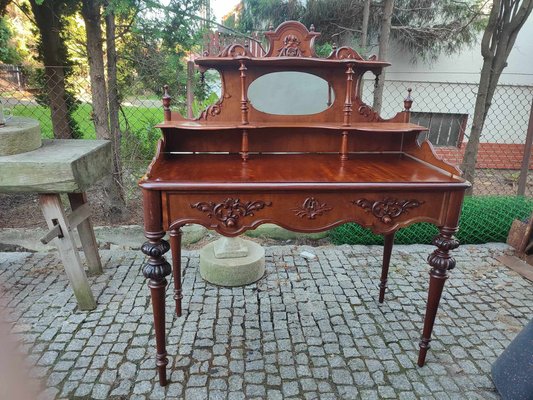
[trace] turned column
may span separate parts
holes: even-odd
[[[166,276],[170,275],[171,271],[171,266],[162,255],[170,249],[169,243],[162,239],[166,233],[162,230],[161,211],[161,194],[157,191],[143,190],[144,214],[145,235],[148,241],[143,244],[141,248],[142,252],[148,256],[148,260],[142,271],[144,276],[148,279],[148,285],[151,295],[154,319],[154,324],[156,343],[156,364],[158,371],[160,385],[164,387],[167,383],[166,368],[168,362],[166,350],[165,325],[165,291],[167,283]]]
[[[182,233],[181,229],[177,228],[170,231],[170,242],[172,257],[172,269],[174,284],[174,293],[175,309],[177,317],[181,317],[182,313],[182,300],[183,296],[182,291],[181,263],[181,243]]]
[[[391,255],[394,242],[395,231],[384,236],[385,241],[384,244],[383,260],[382,269],[379,287],[380,288],[379,295],[379,303],[384,303],[384,297],[387,286],[388,275],[390,263]]]
[[[458,227],[443,227],[433,241],[433,243],[437,248],[428,258],[428,264],[432,267],[430,271],[430,279],[427,305],[422,336],[419,345],[420,349],[419,351],[418,366],[422,367],[425,363],[427,352],[430,347],[431,336],[437,311],[445,282],[448,277],[448,271],[454,268],[456,263],[455,259],[448,253],[459,246],[459,242],[453,235],[458,229]]]

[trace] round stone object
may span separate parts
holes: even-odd
[[[0,126],[0,156],[5,156],[23,153],[35,150],[42,146],[40,125],[38,121],[33,119],[22,117],[12,117],[6,124]]]
[[[224,258],[215,258],[214,246],[216,242],[212,242],[203,247],[200,251],[200,274],[204,280],[215,285],[231,287],[236,286],[244,286],[257,281],[264,275],[265,269],[265,250],[258,244],[248,240],[243,240],[248,250],[248,254],[244,257]]]

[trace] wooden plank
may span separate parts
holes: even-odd
[[[86,259],[89,272],[90,275],[100,275],[103,271],[101,260],[99,255],[97,242],[95,237],[92,223],[90,220],[90,210],[85,193],[69,193],[68,195],[71,206],[73,210],[73,214],[79,212],[80,217],[83,217],[83,220],[76,224]],[[74,227],[72,223],[77,221],[71,221],[71,227]]]
[[[515,256],[504,255],[500,256],[497,256],[496,259],[509,268],[516,272],[523,277],[533,282],[533,267],[517,257]]]
[[[449,114],[445,114],[441,116],[441,119],[439,138],[437,142],[437,146],[445,146],[449,145],[450,142],[451,130],[452,121],[455,117]]]
[[[64,212],[59,194],[40,194],[39,197],[41,208],[47,224],[50,229],[53,229],[56,224],[60,226],[63,233],[63,237],[56,240],[57,245],[62,262],[79,306],[81,310],[92,310],[96,308],[96,303],[90,288],[75,242],[72,230],[69,227],[67,218]]]
[[[88,218],[90,217],[91,210],[90,209],[89,205],[86,203],[78,207],[74,209],[74,207],[72,213],[67,217],[69,224],[70,228],[75,228]]]
[[[47,235],[43,236],[40,240],[42,244],[47,244],[51,241],[57,237],[58,237],[62,236],[62,232],[60,226],[55,224],[54,228],[50,229],[46,234]]]

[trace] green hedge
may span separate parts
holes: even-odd
[[[474,196],[465,198],[460,221],[460,229],[457,235],[462,244],[476,244],[492,242],[505,242],[511,225],[514,219],[527,220],[533,211],[533,199],[519,196],[508,197],[500,196]],[[330,237],[335,244],[383,244],[383,237],[372,233],[369,229],[363,228],[356,224],[350,223],[341,226],[330,231]],[[431,244],[432,239],[439,232],[434,225],[427,223],[418,223],[401,229],[396,233],[395,244]]]

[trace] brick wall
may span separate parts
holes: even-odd
[[[521,167],[524,149],[524,144],[510,144],[488,143],[480,143],[476,167],[482,169],[502,169],[519,170]],[[466,143],[463,143],[461,148],[451,147],[437,147],[436,151],[438,155],[447,161],[458,166],[461,162],[466,148]],[[529,169],[533,169],[533,157],[531,158]]]

